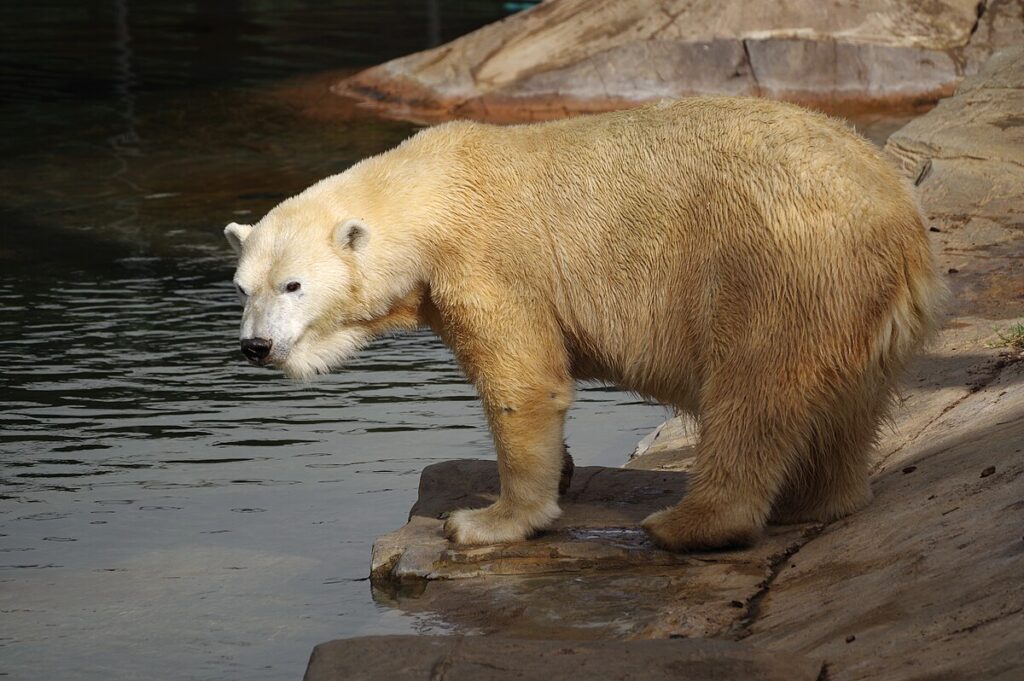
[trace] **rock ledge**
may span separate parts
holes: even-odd
[[[524,679],[614,681],[676,679],[683,681],[709,681],[731,679],[758,681],[813,681],[819,677],[821,664],[798,656],[774,654],[729,642],[704,640],[614,641],[597,642],[520,640],[491,637],[469,637],[380,636],[341,640],[318,645],[313,652],[303,681],[438,681],[508,681]]]
[[[699,94],[754,95],[785,99],[835,112],[924,107],[951,93],[962,77],[974,72],[995,49],[1024,42],[1024,0],[938,0],[922,3],[893,0],[811,0],[749,3],[745,0],[551,0],[441,46],[388,62],[340,81],[333,90],[395,117],[430,122],[455,117],[503,122],[556,118],[569,114],[623,108],[662,98]]]

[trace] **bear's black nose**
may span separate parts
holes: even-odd
[[[271,340],[260,338],[248,338],[241,340],[241,351],[246,358],[255,363],[259,363],[269,355],[272,344]]]

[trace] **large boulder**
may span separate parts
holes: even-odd
[[[936,0],[924,3],[887,0],[777,0],[752,3],[745,0],[549,0],[532,9],[483,28],[437,48],[400,58],[360,73],[337,84],[334,91],[360,100],[394,116],[426,121],[454,117],[507,121],[559,117],[574,112],[620,108],[659,98],[708,93],[769,96],[834,110],[925,106],[951,93],[963,75],[973,72],[996,47],[1024,42],[1024,0]]]

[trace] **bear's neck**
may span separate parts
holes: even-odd
[[[339,177],[338,193],[359,204],[355,209],[386,240],[391,248],[406,252],[398,255],[421,266],[425,274],[433,271],[434,266],[463,230],[464,224],[472,220],[472,202],[466,198],[466,183],[462,178],[458,135],[437,135],[437,128],[422,132],[394,149],[361,162]],[[429,283],[429,276],[425,276],[422,283]]]

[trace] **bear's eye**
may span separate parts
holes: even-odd
[[[237,291],[240,296],[244,297],[248,297],[248,295],[245,289],[239,285],[236,284]]]
[[[286,284],[285,290],[290,293],[298,291],[301,287],[300,283],[296,281],[293,281]]]

